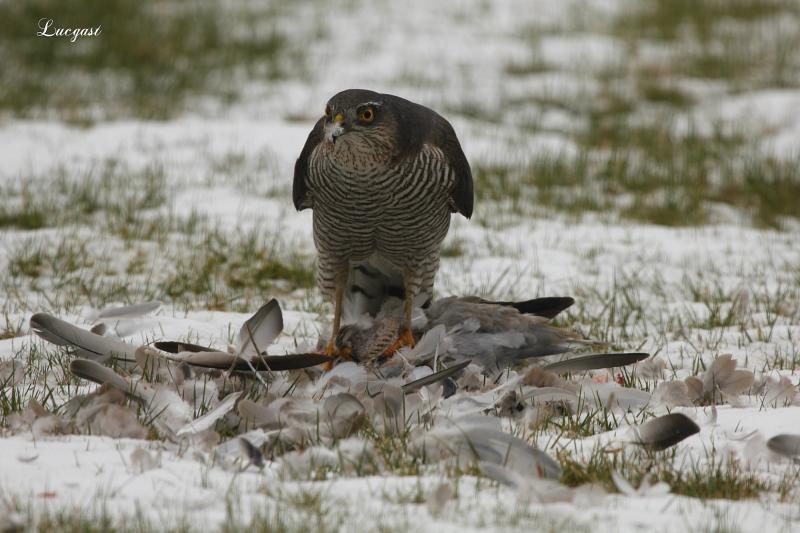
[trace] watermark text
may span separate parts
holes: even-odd
[[[79,28],[65,28],[59,27],[54,23],[53,19],[45,18],[41,18],[38,22],[38,26],[39,30],[36,35],[42,37],[61,37],[68,38],[73,43],[77,41],[79,37],[94,37],[99,36],[102,32],[102,26]]]

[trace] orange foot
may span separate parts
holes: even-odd
[[[405,329],[401,334],[398,339],[383,352],[382,357],[389,357],[395,354],[400,348],[404,347],[408,347],[413,348],[415,345],[415,341],[412,333],[410,329]]]
[[[352,359],[351,355],[352,349],[349,347],[344,347],[338,350],[333,341],[328,343],[328,344],[323,354],[333,358],[323,366],[324,371],[330,371],[333,367],[337,359],[348,361]]]

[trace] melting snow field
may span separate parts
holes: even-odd
[[[3,217],[36,214],[44,223],[3,222],[0,232],[4,331],[0,345],[0,531],[65,527],[81,517],[97,527],[166,530],[389,530],[444,531],[491,530],[794,531],[800,529],[800,448],[767,446],[774,436],[800,433],[800,228],[795,207],[764,224],[753,203],[703,197],[703,217],[663,224],[649,217],[669,190],[553,188],[552,205],[515,171],[540,158],[576,157],[586,149],[585,131],[595,131],[593,103],[611,99],[605,74],[635,60],[651,66],[672,52],[651,39],[638,41],[635,58],[623,30],[600,32],[631,5],[616,1],[503,2],[389,2],[291,6],[279,24],[296,23],[309,72],[242,87],[242,97],[223,107],[201,97],[169,121],[101,120],[80,127],[45,117],[0,120]],[[454,396],[445,399],[441,382],[404,397],[404,421],[387,422],[389,392],[371,393],[366,371],[346,367],[334,378],[294,371],[254,381],[228,377],[225,372],[146,378],[168,389],[163,410],[68,374],[73,353],[44,341],[28,327],[32,314],[43,311],[85,329],[104,321],[109,335],[138,346],[165,339],[229,349],[247,318],[273,297],[282,306],[283,331],[267,349],[270,356],[313,351],[330,330],[331,308],[314,287],[311,211],[296,213],[291,200],[292,168],[310,129],[330,95],[353,86],[402,95],[437,110],[452,122],[479,182],[473,220],[453,219],[436,285],[438,297],[474,295],[501,300],[570,295],[577,301],[554,324],[598,342],[598,351],[647,352],[653,356],[631,367],[534,377],[537,360],[498,374],[469,366]],[[667,112],[677,135],[695,130],[711,145],[719,128],[746,130],[749,140],[734,152],[755,151],[777,161],[793,161],[800,147],[800,90],[790,84],[739,86],[677,73],[668,82],[690,101]],[[474,414],[485,414],[502,434],[514,435],[559,464],[560,474],[546,481],[507,462],[448,448],[457,439],[444,428]],[[699,431],[665,451],[651,452],[637,445],[636,427],[668,412],[682,413],[699,425]],[[326,398],[353,393],[369,412],[359,431],[317,435]],[[165,437],[240,389],[240,403],[207,430]],[[262,409],[293,397],[308,420],[285,410],[280,432],[241,407],[244,399]],[[665,108],[629,94],[629,72],[614,82],[632,105],[631,123],[647,123]],[[164,302],[156,313],[109,321],[98,314],[105,309],[149,300]],[[547,386],[569,395],[568,406],[532,401],[536,389]],[[236,437],[243,432],[264,454],[261,468]],[[411,372],[392,379],[394,389],[424,374]],[[88,394],[93,412],[67,403]],[[133,365],[116,369],[138,381],[142,372]],[[798,32],[798,23],[787,14],[780,26]],[[585,204],[564,201],[579,189]],[[165,431],[161,421],[174,414],[178,421]],[[555,165],[557,182],[571,170]],[[688,168],[677,164],[664,172],[679,174]],[[707,181],[723,179],[711,169]]]

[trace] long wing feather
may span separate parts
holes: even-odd
[[[498,302],[485,301],[487,303],[500,305],[517,309],[520,313],[534,315],[552,319],[561,312],[574,304],[575,300],[570,297],[542,297],[524,301],[515,302],[509,301],[496,301]]]
[[[57,345],[74,347],[79,355],[102,362],[112,359],[121,360],[126,362],[135,363],[135,353],[137,346],[108,337],[101,336],[68,323],[45,313],[35,313],[30,320],[30,327],[36,334],[45,340]]]
[[[251,361],[224,352],[214,351],[204,351],[202,352],[185,352],[173,355],[164,355],[171,360],[181,362],[194,366],[224,370],[231,369],[238,372],[252,372],[251,364],[257,371],[279,371],[304,369],[334,360],[329,356],[314,353],[304,354],[294,354],[282,356],[257,356]]]
[[[562,373],[578,372],[579,371],[611,368],[629,365],[645,359],[650,355],[646,353],[616,353],[612,354],[592,354],[564,360],[545,365],[544,370]]]
[[[158,341],[153,343],[154,347],[162,351],[175,354],[183,352],[215,352],[219,350],[212,347],[205,347],[190,343],[178,341]]]
[[[121,391],[127,393],[131,392],[131,386],[129,381],[113,370],[95,361],[86,359],[73,359],[69,365],[69,369],[72,374],[80,378],[88,380],[101,385],[108,384]]]

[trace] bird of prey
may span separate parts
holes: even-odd
[[[380,296],[394,296],[403,299],[403,318],[396,346],[415,344],[410,324],[413,306],[431,299],[435,274],[439,266],[441,244],[449,229],[451,213],[458,213],[470,219],[473,209],[473,183],[470,167],[451,124],[431,109],[396,96],[359,89],[349,89],[335,95],[327,103],[323,116],[316,122],[295,165],[293,187],[293,201],[297,210],[312,209],[314,242],[318,252],[317,283],[322,292],[334,301],[333,331],[327,348],[328,355],[336,354],[335,341],[344,314],[354,319],[367,311],[374,315],[379,309],[367,307],[367,302],[381,302]],[[370,278],[380,279],[380,283],[370,284]]]

